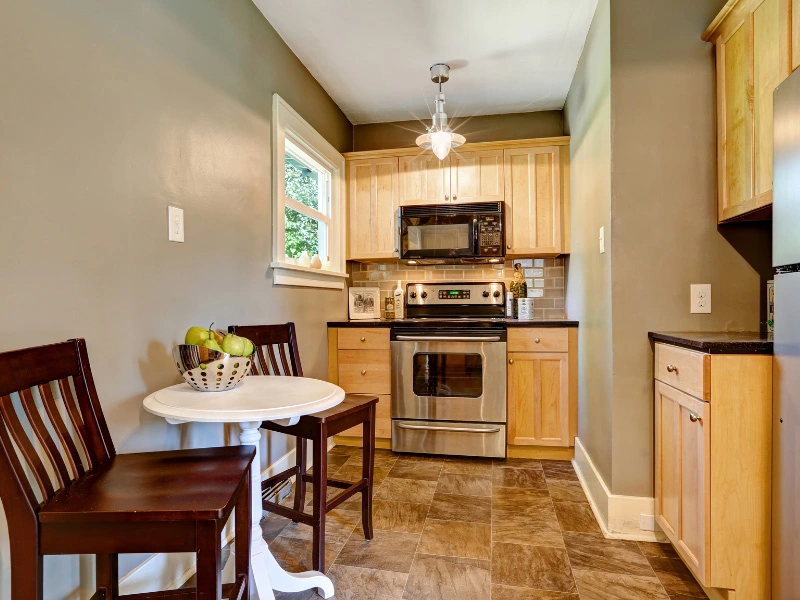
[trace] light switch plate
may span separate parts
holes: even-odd
[[[601,226],[599,232],[599,249],[601,254],[605,253],[605,241],[604,226]]]
[[[183,209],[173,206],[168,206],[168,237],[169,241],[178,242],[184,242],[184,213]]]
[[[690,313],[711,313],[711,284],[690,284]]]

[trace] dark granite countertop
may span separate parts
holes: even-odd
[[[436,319],[429,318],[425,319],[364,320],[333,321],[327,323],[329,328],[355,328],[359,327],[380,328],[388,328],[394,325],[425,327],[462,327],[479,322],[483,324],[488,323],[510,327],[578,327],[578,322],[564,319],[540,319],[523,321],[514,319]]]
[[[655,341],[671,344],[689,349],[712,354],[773,354],[773,341],[772,334],[753,332],[649,332],[649,338]]]

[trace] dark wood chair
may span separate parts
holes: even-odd
[[[296,437],[296,466],[263,481],[261,490],[266,490],[294,476],[296,480],[294,507],[290,508],[264,499],[263,509],[313,527],[312,561],[314,570],[325,571],[325,515],[358,492],[362,495],[362,522],[365,539],[371,540],[373,536],[372,509],[376,411],[377,397],[348,394],[340,405],[325,411],[301,417],[296,425],[282,426],[268,421],[262,423],[261,428]],[[294,323],[290,322],[285,324],[249,326],[229,326],[229,332],[249,338],[256,347],[252,366],[254,374],[303,377]],[[359,424],[363,426],[363,454],[361,479],[355,482],[341,481],[327,477],[327,439]],[[306,482],[311,482],[313,489],[313,515],[304,513]],[[305,439],[312,441],[312,475],[306,473],[307,459]],[[344,490],[328,500],[327,486]]]
[[[245,446],[117,455],[96,392],[84,340],[80,339],[0,354],[0,494],[10,533],[11,600],[43,600],[43,555],[96,554],[96,591],[91,600],[137,599],[218,600],[225,594],[233,600],[247,598],[248,590],[251,520],[250,467],[255,451]],[[197,553],[197,585],[195,589],[119,596],[118,553],[185,552]],[[221,586],[221,530],[235,510],[236,583]]]

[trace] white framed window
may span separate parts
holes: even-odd
[[[345,195],[344,182],[345,158],[277,94],[273,94],[273,137],[273,259],[271,264],[274,284],[342,289],[347,276],[345,266]],[[330,260],[330,271],[301,266],[297,261],[305,250],[310,257],[317,253],[323,262]]]

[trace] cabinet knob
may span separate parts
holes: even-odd
[[[394,251],[394,253],[399,253],[399,248],[395,248]]]
[[[510,359],[508,360],[509,364],[514,364],[514,360],[512,359]]]
[[[678,367],[670,364],[668,364],[666,368],[667,368],[667,372],[671,373],[675,372],[674,373],[678,374]]]
[[[445,194],[444,197],[445,200],[449,200],[449,195],[447,194]]]
[[[366,370],[362,369],[361,371],[361,375],[365,375],[366,374]]]
[[[511,250],[509,249],[511,249],[511,245],[509,244],[507,244],[507,249]]]
[[[454,201],[457,200],[457,195],[455,194],[453,194],[452,198]]]
[[[539,342],[540,344],[540,338],[536,338],[535,337],[534,342],[538,344]]]
[[[365,342],[365,337],[361,337],[360,340],[361,342]]]
[[[690,413],[689,418],[691,422],[695,422],[702,421],[702,418],[697,415],[693,413]]]

